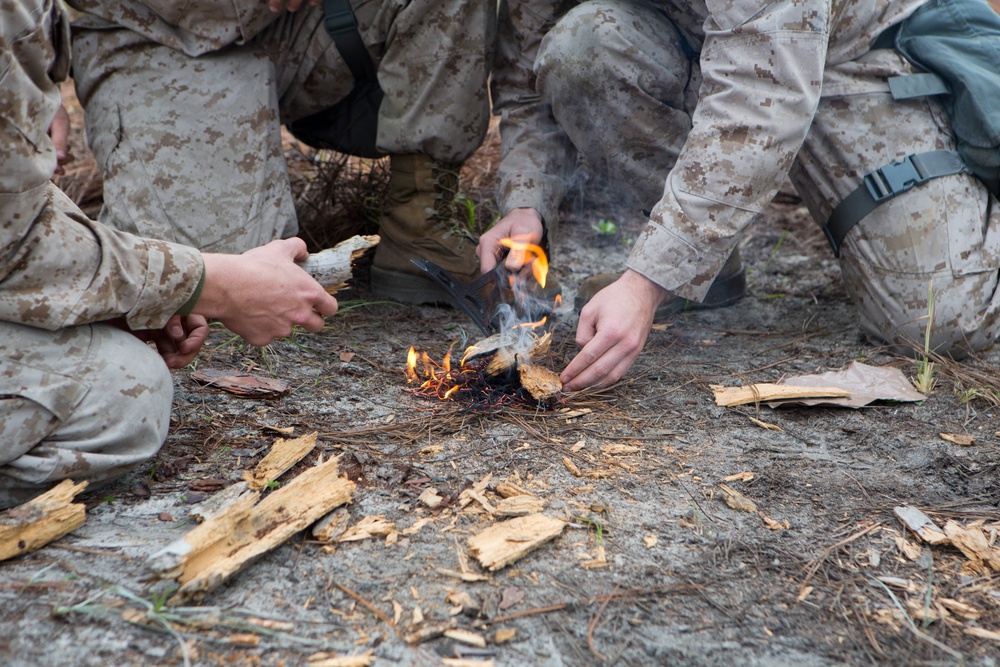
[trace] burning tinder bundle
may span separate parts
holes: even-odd
[[[466,348],[456,367],[452,365],[451,352],[446,353],[441,363],[436,363],[425,353],[418,353],[411,347],[408,355],[407,378],[418,394],[443,399],[464,400],[487,407],[513,402],[534,402],[543,407],[548,407],[554,403],[562,389],[558,374],[542,364],[548,357],[552,334],[547,332],[539,336],[529,329],[509,329],[481,340]]]
[[[555,402],[562,389],[558,374],[542,363],[548,359],[552,335],[545,327],[562,298],[556,293],[554,305],[536,295],[544,292],[548,266],[544,251],[537,245],[506,239],[500,243],[525,258],[524,271],[507,275],[500,264],[471,285],[462,285],[451,279],[442,283],[486,333],[495,332],[467,347],[456,366],[452,366],[451,349],[439,364],[411,347],[408,356],[406,373],[410,384],[416,386],[416,393],[445,400],[466,400],[489,407],[512,401],[532,401],[545,408]],[[485,288],[491,292],[487,298],[481,297],[473,288]],[[536,284],[542,292],[531,290]]]

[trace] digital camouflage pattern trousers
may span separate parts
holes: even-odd
[[[578,150],[635,198],[638,208],[650,209],[662,195],[664,178],[683,148],[696,106],[700,75],[697,63],[688,60],[675,27],[663,14],[645,3],[599,0],[571,10],[543,39],[535,65],[540,96],[552,106],[553,114]],[[933,289],[932,349],[957,356],[992,345],[1000,328],[1000,204],[972,175],[959,174],[932,179],[876,207],[845,236],[840,261],[844,285],[857,307],[861,328],[870,338],[905,353],[922,346],[928,315],[928,288]],[[859,185],[861,176],[911,153],[955,148],[950,122],[941,103],[931,96],[896,102],[890,94],[886,78],[915,72],[912,66],[892,49],[879,49],[826,70],[822,97],[807,137],[788,174],[816,221],[827,221],[833,208]],[[641,268],[643,258],[632,255],[629,266]]]
[[[104,174],[104,206],[100,221],[143,236],[179,242],[212,252],[242,252],[277,238],[295,235],[298,229],[282,144],[281,125],[335,105],[353,89],[354,79],[322,24],[322,3],[279,14],[250,40],[192,56],[160,35],[147,35],[88,15],[74,23],[73,66],[78,95],[85,108],[87,140]],[[375,62],[384,97],[378,113],[378,148],[388,154],[423,154],[444,162],[463,162],[481,145],[489,122],[487,80],[496,24],[496,3],[485,0],[355,0],[354,5],[362,38]],[[243,3],[250,12],[269,13],[267,2]],[[259,26],[268,18],[250,17]]]
[[[167,436],[173,388],[169,371],[159,354],[131,334],[107,324],[76,326],[52,332],[9,322],[0,322],[0,509],[24,502],[48,487],[64,479],[88,480],[92,485],[113,479],[156,454]]]

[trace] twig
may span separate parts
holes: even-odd
[[[519,618],[547,613],[564,609],[570,606],[566,602],[520,611],[500,616],[490,620],[493,624],[507,621]]]
[[[376,616],[380,620],[387,625],[401,638],[403,637],[399,630],[388,616],[357,593],[345,586],[334,582],[333,585],[352,598]]]
[[[616,584],[610,595],[604,601],[598,609],[596,613],[592,616],[588,624],[587,635],[587,639],[588,647],[593,655],[601,662],[606,662],[606,658],[595,648],[593,633],[605,608],[614,597],[618,590],[620,584]]]
[[[822,563],[831,554],[838,549],[881,527],[881,522],[877,522],[832,545],[826,549],[816,558],[807,565],[803,570],[807,572],[799,587],[800,595]]]
[[[105,551],[55,543],[51,543],[48,548],[54,548],[66,550],[93,555],[114,557],[131,561],[133,558],[127,555],[114,552]]]
[[[963,654],[949,647],[918,629],[893,592],[882,582],[872,577],[868,577],[869,580],[884,589],[907,621],[907,627],[919,638],[931,644],[950,655],[960,662],[958,663],[964,666],[966,662]]]

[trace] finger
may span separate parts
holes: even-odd
[[[578,388],[586,386],[575,380],[581,375],[590,369],[610,350],[613,342],[608,336],[596,336],[589,343],[585,345],[564,370],[560,378],[564,385],[568,384]],[[614,366],[609,364],[608,370]],[[593,373],[598,372],[594,369]]]
[[[314,308],[319,315],[323,317],[328,317],[334,315],[338,309],[338,303],[335,298],[330,295],[326,295],[328,298],[318,300],[318,302],[314,304]]]
[[[282,240],[285,245],[293,261],[300,262],[305,260],[309,257],[309,252],[305,241],[297,236]]]

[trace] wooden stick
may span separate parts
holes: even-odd
[[[380,237],[374,236],[355,236],[339,243],[334,247],[310,255],[300,266],[311,275],[329,291],[335,291],[346,284],[352,277],[352,263],[366,251],[380,242]]]

